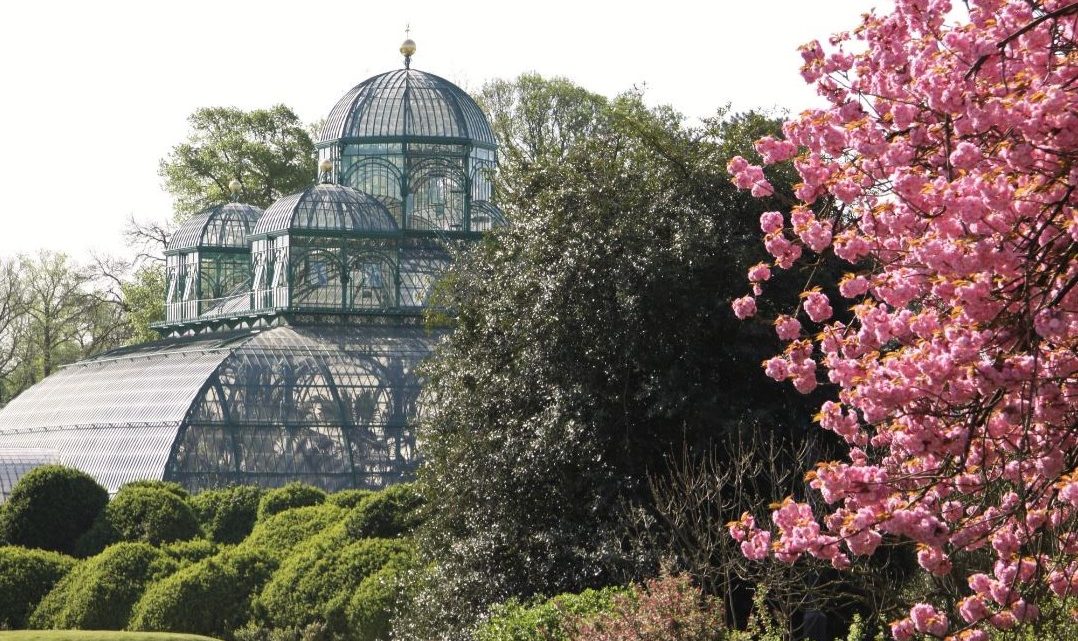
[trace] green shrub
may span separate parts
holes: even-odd
[[[29,615],[37,605],[70,570],[75,564],[75,559],[55,552],[11,546],[0,548],[0,629],[12,628],[16,629],[25,627]]]
[[[44,465],[31,470],[15,484],[0,516],[0,538],[10,544],[56,551],[70,554],[75,552],[76,542],[90,527],[108,502],[108,492],[90,476],[78,470],[57,465]]]
[[[628,594],[628,588],[618,586],[595,590],[588,589],[578,594],[564,594],[530,605],[525,605],[513,600],[494,606],[486,620],[475,629],[474,641],[568,641],[577,623],[613,609],[615,597]]]
[[[374,537],[381,538],[391,538],[408,534],[420,524],[419,509],[423,503],[413,484],[400,484],[392,486],[370,496],[359,504],[347,517],[346,522],[349,536],[354,539]]]
[[[184,632],[223,637],[229,635],[248,621],[251,599],[269,578],[275,566],[275,561],[268,551],[249,547],[232,549],[182,569],[167,578],[152,585],[134,607],[129,627],[135,630]]]
[[[356,507],[364,500],[375,493],[374,491],[365,489],[351,489],[338,491],[328,495],[327,500],[330,503],[348,509]]]
[[[178,564],[161,551],[145,543],[124,542],[111,546],[95,557],[81,562],[42,600],[30,618],[31,627],[41,629],[85,629],[120,630],[126,627],[133,607],[149,584],[166,576],[176,570]]]
[[[251,533],[256,521],[262,490],[254,486],[234,486],[225,488],[201,492],[193,497],[190,501],[203,530],[210,539],[219,543],[239,543]]]
[[[376,641],[389,638],[390,625],[402,606],[409,599],[411,589],[407,582],[408,571],[416,566],[415,554],[403,553],[394,556],[379,570],[364,578],[352,595],[344,595],[347,599],[347,606],[343,614],[350,638],[356,641]]]
[[[118,492],[80,543],[78,552],[88,555],[95,554],[102,545],[117,541],[142,541],[152,545],[194,539],[199,533],[198,522],[190,506],[175,493],[162,487],[125,486]]]
[[[315,487],[297,482],[293,482],[281,487],[268,491],[262,496],[258,508],[257,518],[260,520],[289,509],[322,504],[326,499],[326,493]]]
[[[615,595],[609,609],[590,616],[569,617],[564,623],[571,641],[654,641],[662,639],[677,639],[681,641],[719,641],[727,637],[727,631],[722,624],[722,605],[714,598],[703,595],[700,589],[693,585],[686,575],[650,579],[642,586],[634,585],[628,594]],[[753,635],[753,639],[770,641],[771,636]]]
[[[242,543],[241,548],[250,546],[267,550],[278,559],[285,559],[296,546],[311,537],[321,533],[340,521],[347,512],[341,508],[330,504],[325,504],[287,510],[257,523],[250,536]]]
[[[181,484],[174,482],[152,479],[144,479],[126,483],[119,488],[119,492],[123,492],[128,489],[139,488],[148,488],[165,490],[173,494],[185,502],[191,498],[190,494]]]
[[[254,609],[256,619],[278,628],[300,628],[316,621],[326,621],[335,633],[343,631],[343,612],[353,594],[364,579],[376,572],[396,557],[412,555],[410,543],[399,540],[379,539],[365,539],[341,546],[340,528],[313,538],[302,545],[282,563],[257,599]]]
[[[162,545],[160,550],[178,562],[181,568],[217,554],[222,551],[220,546],[210,541],[203,539],[193,539],[185,541],[178,541]]]

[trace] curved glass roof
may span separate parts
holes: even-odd
[[[333,107],[321,131],[320,142],[327,142],[342,139],[370,139],[445,138],[470,141],[492,148],[496,145],[495,137],[482,110],[468,94],[452,83],[438,76],[413,69],[400,69],[369,78],[352,89]]]
[[[252,238],[282,233],[301,231],[326,231],[376,235],[393,234],[400,231],[395,218],[381,202],[372,196],[349,187],[333,184],[319,184],[293,195],[286,196],[273,203],[258,220],[251,233]]]
[[[263,213],[261,209],[250,205],[238,203],[229,203],[207,209],[183,222],[169,241],[166,253],[176,253],[180,251],[207,248],[225,248],[248,249],[247,237],[255,223]]]
[[[125,482],[146,478],[176,480],[193,490],[233,483],[250,483],[273,487],[297,479],[329,489],[382,486],[408,476],[415,464],[413,423],[420,386],[414,368],[430,353],[434,339],[421,328],[394,326],[284,326],[260,330],[245,330],[169,340],[118,350],[66,367],[24,392],[0,411],[0,468],[4,467],[4,451],[13,464],[28,459],[56,461],[87,471],[113,493]]]

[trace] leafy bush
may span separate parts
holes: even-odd
[[[221,550],[221,546],[204,539],[193,539],[186,541],[177,541],[163,545],[159,548],[171,558],[177,561],[181,568],[218,554]]]
[[[349,536],[354,539],[375,537],[382,538],[391,538],[410,533],[422,522],[418,511],[422,503],[422,499],[413,484],[401,484],[392,486],[370,496],[363,501],[347,516],[346,523]]]
[[[326,501],[326,493],[320,489],[298,482],[294,482],[269,491],[262,496],[258,508],[257,519],[262,520],[273,515],[292,508],[318,505]]]
[[[135,488],[148,488],[165,490],[173,494],[182,500],[187,501],[191,498],[190,494],[181,484],[174,482],[152,479],[144,479],[127,483],[120,487],[119,492]]]
[[[629,594],[614,596],[610,611],[569,623],[573,629],[568,638],[574,641],[666,641],[670,639],[681,641],[719,641],[728,635],[722,626],[721,605],[714,597],[705,597],[699,589],[693,586],[686,575],[664,577],[647,581],[644,586],[634,586]]]
[[[328,495],[327,500],[330,503],[348,509],[355,508],[364,500],[376,493],[372,490],[360,489],[351,489],[338,491]]]
[[[200,531],[197,520],[190,506],[173,492],[159,487],[128,486],[121,489],[105,509],[104,518],[121,540],[147,542],[153,545],[194,538],[199,535]]]
[[[278,559],[283,559],[290,555],[294,548],[305,540],[322,532],[340,521],[347,512],[341,508],[330,504],[325,504],[287,510],[259,521],[249,537],[240,546],[266,549]]]
[[[524,605],[514,599],[493,607],[488,618],[475,629],[474,636],[475,641],[568,641],[577,624],[598,614],[611,611],[614,606],[616,596],[629,594],[629,589],[624,587],[611,587],[600,590],[589,589],[577,594],[565,594],[531,605]]]
[[[401,553],[391,558],[382,568],[363,579],[348,601],[344,614],[349,637],[355,641],[376,641],[389,638],[390,626],[402,606],[411,596],[412,587],[408,582],[408,571],[415,566],[416,560],[415,555],[410,553]]]
[[[129,627],[134,630],[146,630],[184,632],[216,636],[227,636],[248,621],[251,598],[271,576],[276,563],[269,551],[250,547],[232,549],[189,566],[150,587],[134,607]]]
[[[379,539],[365,539],[341,546],[340,528],[326,532],[306,542],[285,560],[261,593],[254,608],[256,619],[279,628],[299,628],[318,621],[327,621],[335,632],[343,631],[343,612],[353,594],[364,579],[376,572],[396,557],[412,555],[411,545],[401,540]]]
[[[91,526],[108,501],[108,492],[88,475],[78,470],[57,465],[44,465],[31,470],[15,484],[0,516],[0,538],[10,544],[57,551],[69,554],[74,553],[77,541]]]
[[[104,629],[119,630],[126,627],[132,608],[149,584],[164,577],[177,569],[177,562],[159,550],[145,543],[124,542],[111,546],[100,554],[79,564],[44,598],[30,617],[30,626],[41,629]]]
[[[204,491],[194,496],[190,501],[203,530],[210,539],[219,543],[239,543],[251,533],[257,517],[262,490],[254,486],[235,486],[214,490]]]
[[[37,605],[71,569],[75,563],[75,559],[55,552],[11,546],[0,548],[0,629],[25,627],[28,616]]]

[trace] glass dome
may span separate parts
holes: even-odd
[[[233,248],[248,249],[247,236],[256,222],[262,214],[262,210],[250,205],[239,203],[229,203],[207,209],[183,222],[169,241],[167,253],[173,253],[190,250],[216,248]]]
[[[318,184],[299,193],[283,197],[271,205],[256,223],[250,235],[251,240],[285,233],[312,232],[340,232],[351,234],[392,235],[399,230],[397,222],[383,204],[371,196],[348,187],[332,184]]]

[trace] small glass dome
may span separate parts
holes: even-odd
[[[248,249],[247,236],[263,211],[257,207],[240,203],[229,203],[207,209],[185,221],[174,234],[168,244],[167,253],[171,253],[208,248],[225,248]]]
[[[251,234],[251,240],[297,231],[342,232],[349,234],[391,235],[398,232],[399,228],[393,216],[381,202],[369,195],[348,187],[332,184],[318,184],[299,193],[283,197],[269,207],[257,222]]]
[[[460,142],[467,141],[493,149],[496,144],[496,139],[485,116],[475,101],[456,85],[438,76],[413,69],[400,69],[369,78],[356,86],[340,99],[331,111],[321,131],[321,142],[362,139],[400,140],[405,138],[421,142],[425,139],[450,139]]]

